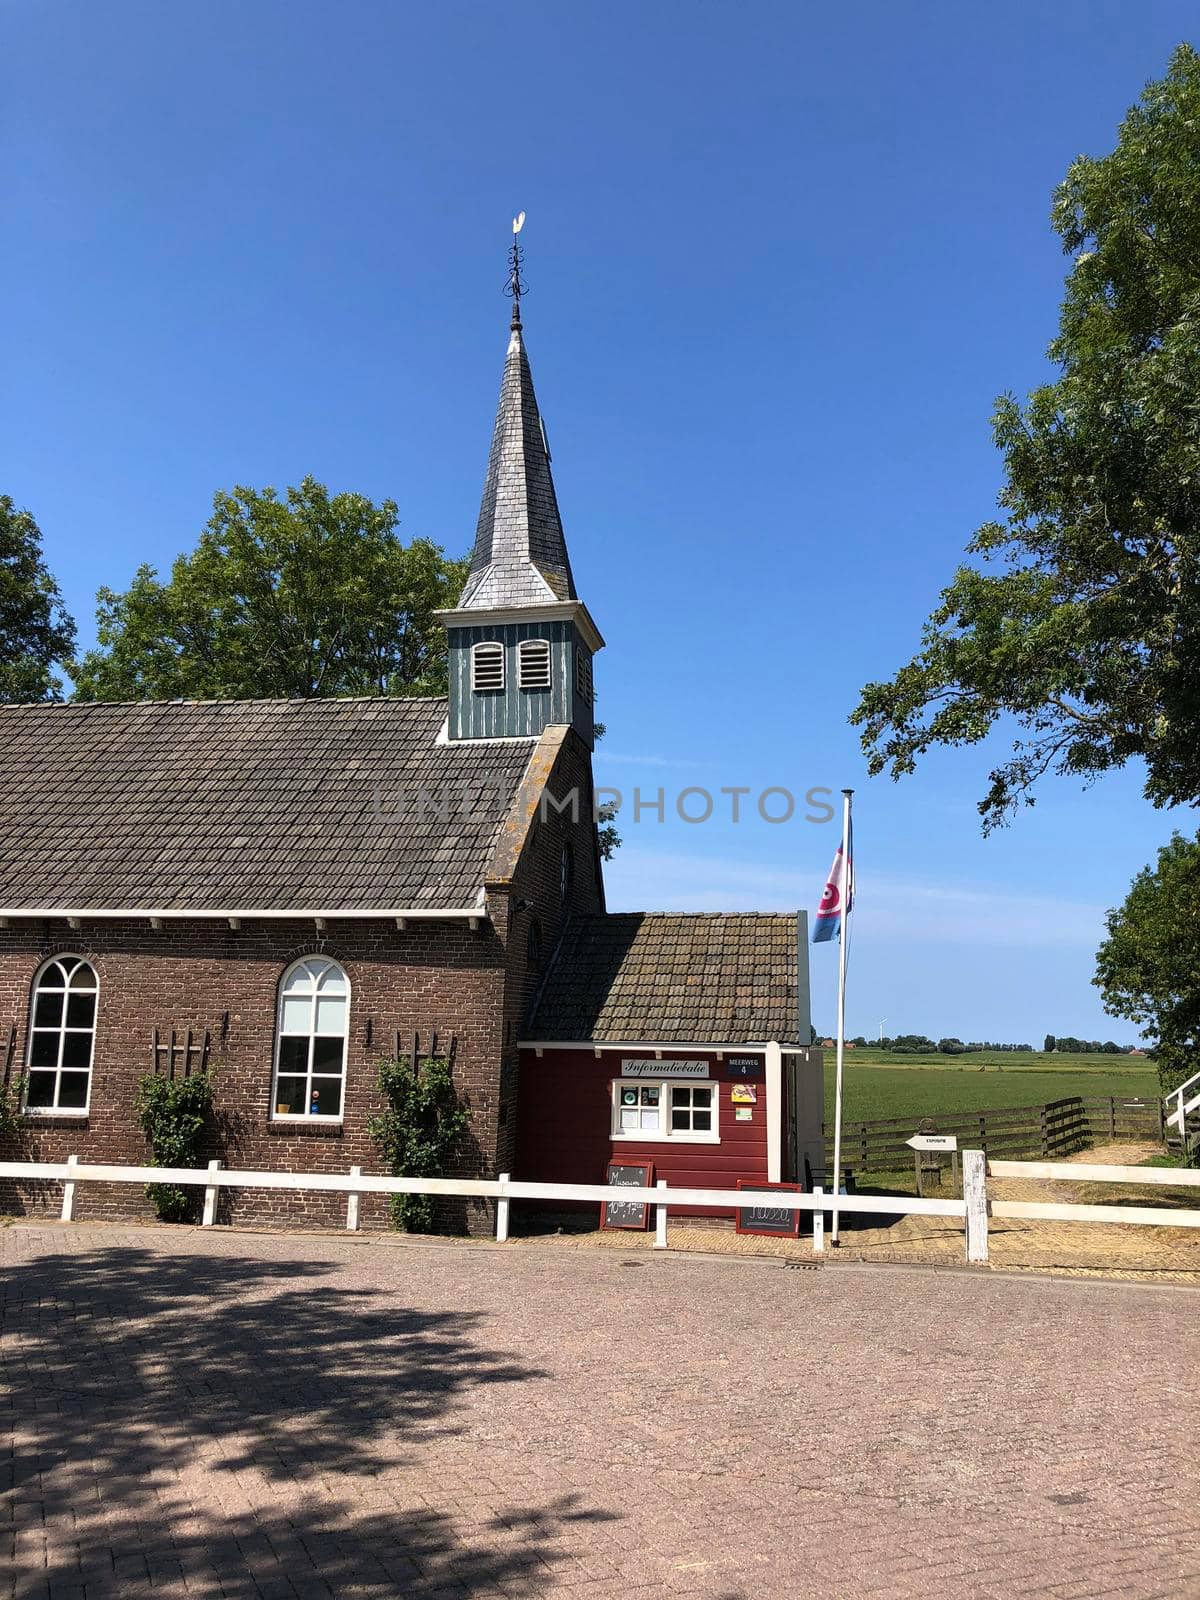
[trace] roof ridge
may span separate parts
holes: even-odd
[[[294,705],[301,706],[368,703],[448,705],[448,695],[442,694],[433,696],[347,695],[339,696],[285,697],[281,696],[204,698],[156,698],[132,700],[49,700],[29,702],[0,702],[0,712],[37,709],[62,711],[108,707],[118,708],[180,706],[231,706]]]

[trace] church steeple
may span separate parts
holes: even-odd
[[[604,643],[575,588],[553,481],[548,443],[538,408],[521,329],[522,253],[514,237],[507,290],[513,301],[510,334],[469,575],[457,608],[437,615],[448,629],[450,665],[450,739],[531,737],[553,723],[571,723],[590,746],[593,741],[593,655]],[[516,235],[525,216],[513,222]]]
[[[552,476],[548,444],[537,405],[529,363],[522,337],[518,300],[514,298],[514,313],[468,580],[459,604],[463,610],[577,599]]]

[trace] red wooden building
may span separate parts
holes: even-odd
[[[516,1177],[532,1181],[602,1182],[609,1162],[647,1163],[672,1185],[736,1188],[737,1182],[799,1181],[806,1187],[823,1177],[821,1050],[809,1048],[807,961],[804,918],[795,914],[626,914],[583,916],[570,923],[542,984],[521,1046]]]

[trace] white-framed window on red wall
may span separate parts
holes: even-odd
[[[673,1082],[665,1078],[659,1081],[619,1079],[612,1082],[612,1139],[619,1141],[657,1141],[699,1143],[720,1143],[718,1119],[718,1084],[711,1082]]]
[[[30,1024],[24,1110],[37,1115],[81,1115],[89,1110],[99,986],[96,972],[84,958],[65,953],[46,962],[35,977]]]
[[[301,1117],[311,1121],[341,1121],[343,1112],[351,987],[343,969],[329,958],[310,956],[292,963],[280,981],[275,1070],[272,1097],[272,1115],[276,1118]]]

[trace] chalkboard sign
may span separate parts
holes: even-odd
[[[799,1237],[801,1211],[770,1206],[769,1197],[772,1192],[784,1191],[802,1193],[802,1185],[787,1183],[762,1183],[739,1179],[736,1186],[741,1191],[753,1192],[762,1197],[750,1205],[739,1204],[737,1211],[736,1232],[742,1234]]]
[[[601,1225],[607,1229],[623,1229],[644,1231],[648,1225],[650,1206],[641,1202],[614,1200],[605,1203],[602,1208]],[[648,1188],[653,1186],[653,1166],[649,1163],[625,1163],[611,1162],[607,1169],[607,1182],[614,1187]]]

